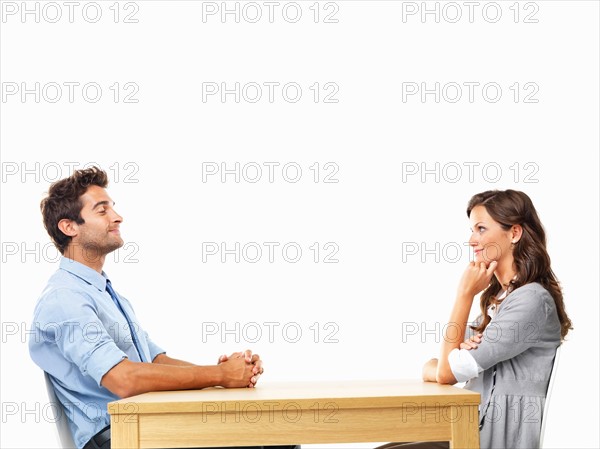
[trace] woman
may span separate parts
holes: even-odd
[[[530,198],[525,193],[512,190],[500,191],[496,190],[483,192],[472,197],[467,208],[472,233],[469,242],[474,251],[475,260],[469,264],[460,281],[456,298],[449,322],[454,325],[444,327],[445,331],[440,358],[431,360],[423,367],[423,380],[447,384],[468,381],[465,388],[479,392],[481,396],[480,414],[480,448],[538,448],[543,407],[556,349],[572,327],[565,310],[561,288],[551,268],[546,246],[545,232]],[[480,298],[481,314],[472,326],[467,327],[468,315],[475,296],[483,291]],[[447,448],[449,443],[427,443],[389,444],[381,447],[422,448]]]

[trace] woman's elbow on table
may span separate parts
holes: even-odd
[[[438,368],[436,374],[436,382],[442,384],[454,385],[458,382],[451,370],[449,366],[442,366],[438,365]]]

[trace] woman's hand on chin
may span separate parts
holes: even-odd
[[[470,262],[463,274],[458,287],[458,293],[459,297],[465,297],[472,298],[489,286],[492,277],[498,264],[494,259],[488,264],[481,262]]]

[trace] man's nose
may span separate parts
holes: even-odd
[[[117,212],[113,210],[113,219],[112,221],[120,223],[123,221],[122,215],[121,217]]]

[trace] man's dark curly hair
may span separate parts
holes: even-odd
[[[63,219],[67,219],[72,220],[79,224],[85,223],[81,216],[81,212],[83,205],[80,198],[86,191],[89,186],[94,185],[104,188],[108,186],[108,177],[105,171],[94,166],[88,169],[76,170],[70,177],[57,181],[51,185],[47,197],[42,200],[40,206],[43,217],[44,226],[49,234],[58,250],[63,254],[73,238],[66,235],[58,228],[58,223]]]

